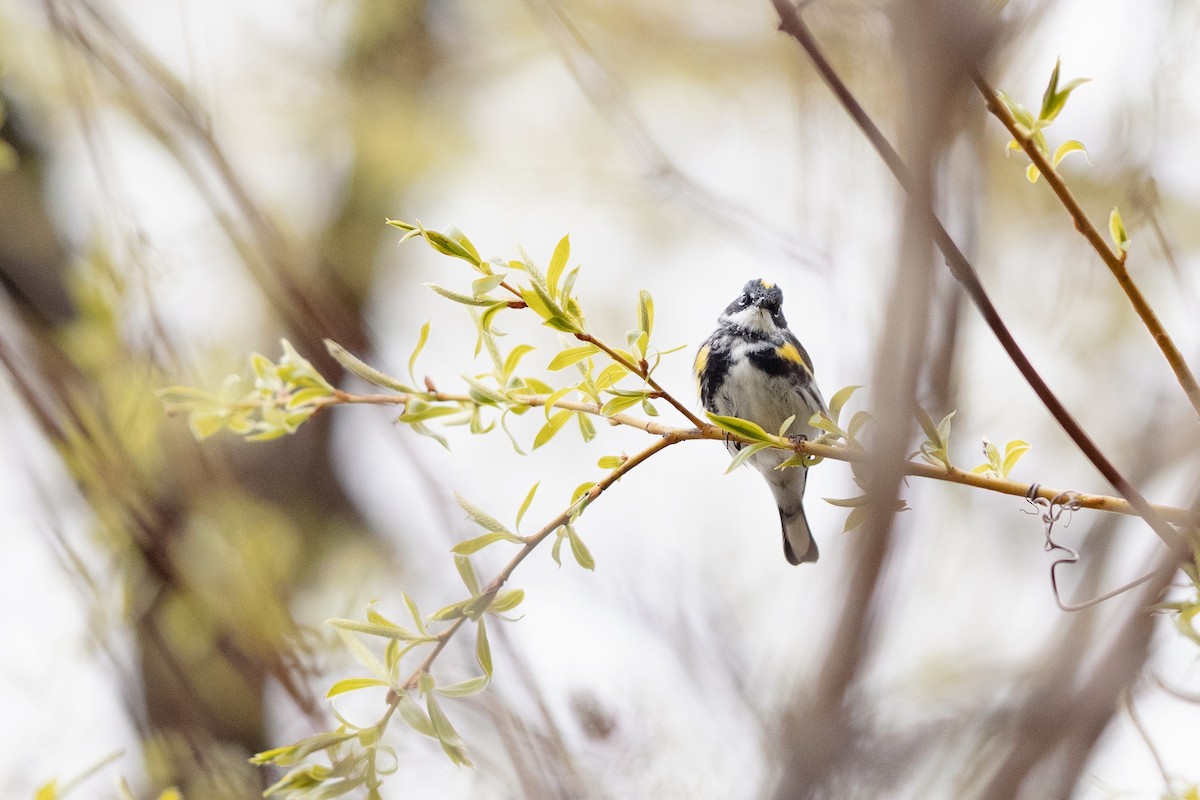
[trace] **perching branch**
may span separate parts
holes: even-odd
[[[908,462],[904,469],[904,475],[958,484],[1017,497],[1040,497],[1049,500],[1067,494],[1067,490],[966,471],[956,467],[946,468],[918,462]],[[673,443],[689,440],[737,441],[753,446],[756,440],[709,425],[702,428],[677,428],[636,416],[624,414],[605,416],[597,404],[560,400],[554,403],[555,408],[601,417],[611,424],[635,428]],[[332,396],[316,401],[320,407],[354,404],[388,405],[403,406],[412,401],[478,404],[477,400],[468,395],[434,391],[416,394],[355,394],[337,390]],[[776,438],[778,446],[788,448],[799,454],[851,463],[864,463],[870,459],[870,453],[862,448]],[[1127,500],[1113,496],[1070,492],[1071,497],[1083,508],[1135,516],[1139,513]],[[1200,525],[1200,513],[1186,509],[1156,504],[1151,507],[1166,520],[1176,524]],[[510,395],[508,399],[514,404],[536,408],[546,405],[546,396]]]

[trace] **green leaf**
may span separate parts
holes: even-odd
[[[785,436],[787,431],[795,421],[796,415],[793,414],[786,419],[781,425],[777,435],[781,438]]]
[[[534,483],[525,497],[516,515],[515,525],[519,531],[521,521],[530,506],[539,487],[540,481]]]
[[[489,293],[501,284],[507,276],[501,273],[497,273],[484,276],[472,282],[472,293],[475,298],[480,298],[487,297]],[[489,301],[494,301],[495,298],[488,297]]]
[[[550,260],[546,275],[546,282],[550,295],[555,298],[564,296],[558,290],[559,279],[569,260],[570,248],[569,237],[564,235],[557,244]]]
[[[402,596],[417,629],[420,634],[427,635],[428,633],[425,627],[424,620],[415,601],[406,593],[402,591]]]
[[[459,406],[431,405],[417,399],[414,399],[405,404],[403,413],[396,418],[397,422],[408,424],[427,421],[433,419],[462,413],[463,409]]]
[[[436,735],[446,753],[455,764],[469,767],[473,766],[466,754],[465,743],[451,724],[438,703],[434,694],[430,693],[427,697],[427,707],[430,720]]]
[[[481,589],[478,577],[469,558],[463,555],[456,554],[454,557],[455,566],[464,584],[473,597],[480,594]]]
[[[481,266],[485,264],[480,257],[477,250],[465,234],[455,226],[451,225],[446,227],[442,233],[449,239],[460,246],[462,250],[469,256],[469,260]]]
[[[554,413],[547,423],[538,432],[535,437],[533,445],[533,449],[537,449],[550,441],[561,429],[570,418],[574,412],[566,410],[561,410]]]
[[[439,695],[446,697],[465,697],[480,693],[487,687],[491,679],[487,674],[446,686],[437,687],[435,690]]]
[[[629,370],[623,365],[619,363],[612,363],[605,367],[596,378],[594,382],[597,389],[602,390],[607,389],[613,386],[623,378],[631,374]]]
[[[367,635],[383,638],[404,641],[425,641],[430,639],[423,630],[418,635],[394,624],[375,621],[365,621],[349,619],[332,618],[327,620],[326,624],[333,626],[340,631],[361,633]],[[352,640],[358,642],[357,638]]]
[[[407,691],[398,691],[397,710],[406,723],[416,731],[432,738],[437,738],[437,734],[427,714]]]
[[[638,319],[639,329],[649,337],[652,332],[654,321],[654,306],[653,299],[650,293],[645,290],[640,290],[638,298]]]
[[[725,473],[726,475],[738,468],[754,455],[763,450],[772,447],[772,443],[762,442],[744,446],[736,453]]]
[[[567,299],[569,305],[573,290],[581,268],[577,266],[569,271],[562,283],[558,296]]]
[[[924,409],[918,406],[915,412],[915,415],[927,439],[932,442],[936,443],[939,437],[937,426],[933,423],[932,419]]]
[[[416,347],[413,348],[413,354],[408,357],[408,377],[413,379],[413,383],[416,384],[416,360],[421,354],[421,350],[425,350],[425,343],[430,341],[430,326],[433,320],[427,319],[424,325],[421,325],[421,331],[416,339]]]
[[[507,532],[493,532],[468,540],[459,543],[452,548],[452,553],[459,555],[469,555],[479,551],[492,544],[501,541],[524,544],[525,540],[521,537]]]
[[[944,446],[948,446],[951,430],[952,420],[957,411],[950,411],[939,423],[937,428],[938,436],[938,441]]]
[[[560,551],[563,542],[566,536],[567,526],[560,526],[556,531],[556,539],[552,547],[551,554],[554,561],[561,567]]]
[[[1041,111],[1040,109],[1039,118],[1044,120],[1054,118],[1050,115],[1059,93],[1057,87],[1060,73],[1061,63],[1061,58],[1058,58],[1055,65],[1046,88],[1043,93]]]
[[[447,439],[443,436],[420,422],[413,422],[409,424],[411,430],[416,433],[433,439],[443,446],[445,449],[450,450]]]
[[[502,372],[505,382],[509,379],[515,371],[521,359],[527,354],[536,349],[534,346],[526,344],[519,344],[509,353],[505,360]]]
[[[462,377],[470,389],[469,393],[472,399],[481,404],[495,406],[502,406],[507,402],[507,398],[500,392],[488,385],[480,381],[469,376]]]
[[[285,409],[290,410],[302,409],[320,399],[332,396],[332,392],[321,387],[312,387],[301,389],[291,394],[285,405]]]
[[[616,469],[622,465],[627,458],[623,456],[609,455],[611,456],[603,456],[598,460],[597,465],[600,469],[611,470]]]
[[[568,526],[568,537],[572,553],[579,566],[590,571],[594,571],[595,567],[595,562],[588,549],[582,540],[575,531],[573,527]]]
[[[497,301],[488,306],[482,313],[479,319],[479,324],[482,331],[487,332],[491,332],[495,317],[498,312],[509,307],[508,301]]]
[[[365,688],[373,687],[390,686],[390,683],[372,678],[346,678],[338,681],[331,686],[326,694],[326,698],[330,698],[345,693],[359,690]]]
[[[249,759],[251,763],[260,764],[272,764],[283,767],[298,764],[311,754],[333,747],[355,738],[357,734],[349,732],[339,731],[321,733],[301,740],[293,744],[261,752]]]
[[[858,435],[866,424],[874,421],[873,415],[866,411],[857,411],[851,418],[846,430],[847,438],[852,442],[857,440]]]
[[[402,393],[411,393],[413,389],[400,381],[366,364],[337,343],[330,339],[325,339],[324,342],[328,353],[346,369],[371,384]]]
[[[1130,245],[1130,241],[1123,221],[1117,207],[1114,206],[1110,214],[1109,223],[1109,230],[1111,239],[1119,251],[1123,253],[1128,252]]]
[[[640,404],[645,397],[645,393],[636,393],[628,395],[619,395],[612,398],[603,404],[600,410],[601,416],[610,417],[620,413],[635,405]]]
[[[1075,152],[1079,152],[1083,153],[1086,159],[1087,155],[1085,146],[1077,140],[1068,140],[1060,145],[1055,151],[1052,161],[1053,166],[1057,167],[1068,154]]]
[[[1026,132],[1030,132],[1036,126],[1036,121],[1031,113],[1024,106],[1002,91],[998,91],[998,95],[1001,101],[1009,111],[1020,127],[1024,128]],[[1016,148],[1012,148],[1010,143],[1010,149],[1021,149],[1019,144]]]
[[[1032,447],[1029,443],[1022,440],[1014,440],[1007,443],[1003,460],[1001,463],[1000,474],[1001,477],[1007,478],[1016,464]]]
[[[859,527],[865,522],[868,511],[866,506],[853,508],[847,516],[843,529],[843,533],[849,532]]]
[[[1058,86],[1061,58],[1056,63],[1049,82],[1043,96],[1042,105],[1039,115],[1039,121],[1046,123],[1053,121],[1063,109],[1068,98],[1073,91],[1083,84],[1091,80],[1087,78],[1074,79],[1060,90]]]
[[[554,391],[544,402],[543,407],[545,418],[549,421],[552,409],[557,402],[572,392],[576,390],[576,386],[566,386]]]
[[[478,663],[483,670],[485,675],[490,676],[493,674],[493,664],[490,646],[487,633],[485,621],[481,618],[477,623],[476,655]]]
[[[586,344],[581,346],[568,348],[558,353],[547,365],[547,369],[554,371],[560,370],[585,359],[600,352],[599,348],[593,344]]]
[[[334,625],[339,637],[350,652],[371,674],[380,680],[388,682],[389,676],[386,668],[357,637],[347,626],[338,625],[333,621],[329,622]]]
[[[855,497],[842,499],[830,498],[823,498],[825,502],[837,507],[852,508],[856,508],[864,506],[869,503],[869,497],[866,495],[860,495]]]
[[[422,284],[439,295],[451,301],[465,305],[479,307],[489,307],[493,305],[496,300],[489,298],[479,298],[459,293],[445,287],[431,283]]]
[[[584,442],[589,442],[596,437],[596,430],[594,425],[591,420],[589,415],[583,412],[576,412],[577,419],[581,435]]]
[[[597,483],[593,481],[585,481],[577,486],[573,492],[571,498],[571,503],[572,505],[576,503],[588,493]]]
[[[508,437],[512,446],[517,454],[522,456],[526,455],[525,451],[520,447],[515,435],[511,432],[507,426],[507,418],[512,409],[507,409],[501,416],[501,428]]]
[[[860,385],[850,385],[841,389],[833,395],[828,404],[830,417],[836,422],[839,418],[842,409],[853,393],[863,387]]]
[[[490,605],[488,610],[493,613],[500,614],[511,610],[517,607],[523,600],[526,592],[522,589],[513,589],[499,593]]]
[[[706,415],[713,424],[722,429],[754,441],[770,442],[771,438],[761,427],[754,423],[740,418],[718,415],[706,411]]]
[[[544,321],[545,325],[559,331],[572,334],[582,332],[580,326],[561,315],[554,315]]]
[[[430,615],[429,619],[432,621],[444,621],[456,619],[465,615],[465,609],[471,603],[470,599],[453,603],[442,608]]]
[[[418,233],[425,239],[428,244],[441,253],[459,258],[466,261],[474,266],[478,267],[480,260],[477,255],[473,253],[474,248],[465,246],[450,235],[436,231],[427,229],[417,222],[415,228]],[[450,229],[456,233],[461,236],[457,229]]]
[[[505,525],[495,518],[473,504],[455,492],[455,499],[467,514],[470,519],[485,530],[505,534],[516,540],[522,539],[509,531]]]

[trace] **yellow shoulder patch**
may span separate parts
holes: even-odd
[[[775,285],[773,282],[765,281],[760,281],[762,287],[769,290],[775,287]]]
[[[789,342],[776,349],[777,355],[783,359],[797,364],[811,374],[811,369],[797,348]]]
[[[694,364],[694,375],[696,382],[698,392],[700,392],[703,373],[706,369],[710,350],[710,345],[705,345],[701,347],[696,356]]]

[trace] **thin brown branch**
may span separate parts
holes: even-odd
[[[1000,316],[972,265],[931,210],[930,226],[935,243],[942,254],[951,273],[963,288],[1007,355],[1046,408],[1079,449],[1105,478],[1168,546],[1183,552],[1179,535],[1137,489],[1123,475],[1089,436],[1033,366]],[[781,20],[780,30],[794,38],[809,57],[827,85],[885,163],[903,189],[910,193],[916,190],[909,169],[886,137],[866,112],[824,54],[812,33],[789,0],[771,0]]]
[[[1159,347],[1196,412],[1200,416],[1200,385],[1174,341],[1129,272],[1126,263],[1126,252],[1114,250],[1096,225],[1089,217],[1049,158],[1036,146],[1030,133],[1019,124],[978,69],[971,72],[971,79],[986,102],[988,110],[999,120],[1037,168],[1056,195],[1078,230],[1101,258],[1125,293],[1131,305]]]
[[[904,466],[904,475],[958,484],[1016,497],[1040,497],[1049,500],[1068,494],[1082,508],[1134,516],[1140,513],[1130,502],[1119,497],[1078,492],[967,471],[954,467],[948,468],[920,462],[907,462]],[[749,444],[753,441],[708,424],[701,428],[677,428],[628,414],[603,415],[600,405],[558,399],[553,408],[589,414],[606,420],[611,424],[635,428],[652,435],[669,438],[674,442],[689,440],[737,441]],[[321,403],[322,407],[356,404],[379,405],[406,405],[409,401],[477,403],[470,395],[437,391],[417,394],[371,394],[359,395],[337,390],[335,394]],[[871,454],[862,448],[780,439],[778,444],[800,454],[850,463],[862,463],[871,460]],[[1200,512],[1154,503],[1151,508],[1164,519],[1177,524],[1200,525]],[[508,395],[509,402],[536,408],[545,406],[546,396]]]
[[[584,497],[567,507],[537,532],[527,537],[526,542],[480,593],[479,597],[494,598],[507,582],[517,568],[542,542],[577,515],[580,502],[592,502],[630,471],[667,447],[691,437],[683,435],[663,435],[648,447],[624,461],[590,489]],[[410,691],[416,688],[422,675],[429,672],[433,664],[454,636],[469,619],[465,615],[456,619],[447,627],[437,634],[437,642],[420,664],[401,685],[404,690]],[[389,692],[388,704],[394,708],[400,702],[394,692]]]
[[[648,386],[660,397],[666,401],[679,412],[691,423],[699,429],[703,429],[711,426],[697,417],[690,409],[661,387],[649,374],[649,370],[645,363],[639,364],[634,364],[623,354],[615,350],[599,339],[587,333],[576,333],[576,338],[599,348],[613,360],[620,364],[637,376],[643,378]]]

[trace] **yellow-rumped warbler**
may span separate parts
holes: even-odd
[[[787,434],[813,436],[819,432],[807,424],[814,412],[827,410],[815,380],[811,362],[803,346],[788,328],[782,312],[782,292],[775,284],[753,279],[719,317],[717,327],[697,352],[695,370],[703,406],[712,413],[746,419],[775,434],[789,417],[796,417]],[[790,454],[771,447],[752,456],[749,462],[765,477],[776,500],[782,524],[784,552],[790,564],[818,561],[818,547],[811,534],[802,504],[807,467],[776,469]],[[740,448],[738,443],[730,443],[731,453]]]

